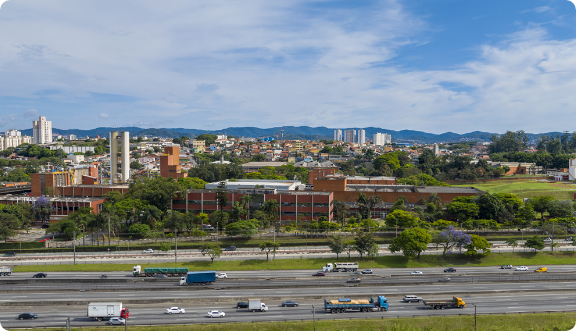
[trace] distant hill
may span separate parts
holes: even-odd
[[[255,127],[234,127],[218,130],[206,130],[179,128],[153,128],[147,129],[135,127],[121,127],[115,128],[105,127],[101,127],[89,130],[70,129],[66,130],[54,128],[52,132],[64,135],[74,134],[82,138],[87,136],[94,137],[96,136],[107,137],[110,131],[129,131],[131,136],[155,136],[169,138],[174,138],[184,136],[192,138],[204,133],[215,134],[224,134],[236,137],[266,137],[280,135],[282,130],[285,139],[333,139],[334,128],[301,126],[300,127],[290,126],[283,126],[264,129]],[[379,132],[392,135],[393,141],[407,141],[425,143],[433,143],[467,141],[489,141],[491,137],[494,133],[482,132],[478,131],[462,134],[450,132],[439,134],[435,134],[411,130],[404,130],[398,131],[372,127],[363,128],[366,132],[366,138],[370,139],[372,135]],[[561,134],[560,131],[540,134],[527,134],[531,142],[535,142],[539,136],[552,134],[553,135]],[[32,135],[32,129],[22,130],[22,134]],[[357,128],[346,128],[341,130],[352,129],[359,129]]]

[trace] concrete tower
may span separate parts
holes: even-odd
[[[121,148],[122,170],[122,174],[121,179],[124,184],[128,181],[130,174],[130,157],[129,136],[129,132],[125,131],[121,131]]]
[[[111,132],[110,133],[110,177],[111,183],[115,183],[117,180],[117,176],[118,154],[118,131],[113,131]]]

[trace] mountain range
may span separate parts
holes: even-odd
[[[334,129],[325,127],[293,126],[283,126],[264,129],[255,127],[231,127],[220,130],[208,130],[177,128],[157,128],[119,127],[114,128],[108,127],[101,127],[89,130],[71,129],[68,130],[53,128],[53,134],[68,135],[73,134],[81,138],[85,137],[108,136],[110,131],[129,131],[131,136],[153,136],[169,138],[174,138],[184,136],[193,138],[201,134],[224,134],[236,137],[274,137],[283,133],[284,139],[333,139]],[[363,128],[368,139],[375,133],[385,133],[390,134],[394,142],[409,142],[432,143],[467,141],[490,141],[490,139],[495,133],[482,132],[478,131],[462,134],[450,132],[439,134],[435,134],[412,130],[404,130],[398,131],[372,127]],[[559,132],[549,132],[551,133],[533,134],[527,134],[530,141],[535,142],[538,137],[542,135],[557,135],[562,134]],[[32,129],[22,130],[22,134],[28,135],[32,135]],[[359,128],[347,128],[357,130]]]

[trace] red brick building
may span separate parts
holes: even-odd
[[[168,177],[176,179],[183,177],[187,177],[188,173],[182,173],[181,170],[179,155],[179,147],[180,146],[176,145],[171,146],[164,146],[164,154],[160,158],[160,175],[163,177],[168,178]]]

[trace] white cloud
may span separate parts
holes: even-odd
[[[99,117],[102,119],[106,119],[110,117],[110,115],[106,113],[103,113],[103,112],[99,114]]]
[[[22,114],[22,116],[28,118],[35,118],[39,116],[39,112],[35,109],[30,109],[26,111]]]

